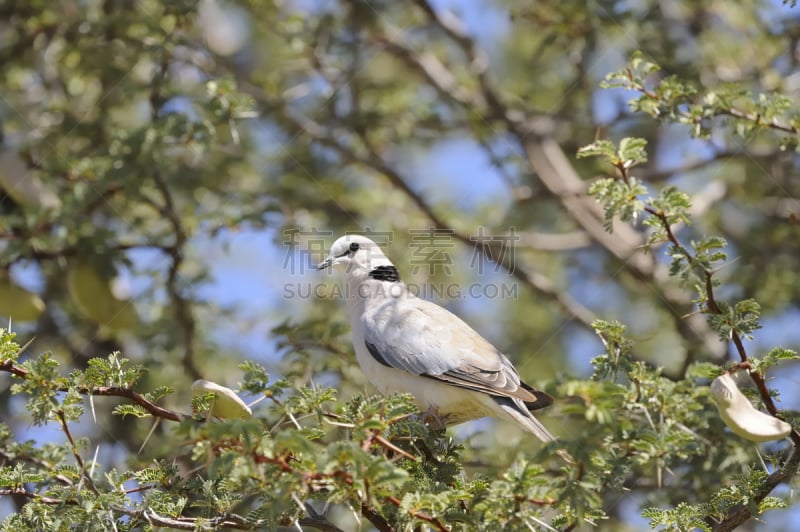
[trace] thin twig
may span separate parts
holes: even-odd
[[[800,434],[797,429],[793,427],[790,437],[794,445],[793,453],[783,467],[777,470],[768,477],[761,488],[757,492],[746,504],[739,504],[731,510],[723,521],[712,528],[717,532],[727,532],[732,530],[752,518],[754,509],[777,485],[794,476],[800,464]],[[713,288],[713,272],[698,262],[697,257],[688,250],[677,238],[665,212],[646,206],[645,211],[659,220],[669,242],[683,255],[690,265],[701,271],[703,275],[703,289],[706,302],[705,307],[706,311],[713,314],[722,314],[722,310],[716,300]],[[757,372],[748,372],[754,382],[767,409],[773,416],[780,417],[762,375]],[[740,334],[735,330],[731,330],[731,340],[735,347],[743,365],[749,365],[749,359]],[[622,164],[617,166],[623,180],[628,181],[628,170]]]
[[[340,470],[330,472],[304,473],[305,481],[311,484],[310,489],[315,491],[314,483],[321,483],[323,487],[331,480],[338,480],[348,485],[353,485],[353,477],[349,472]],[[395,530],[385,520],[367,501],[368,493],[364,493],[362,503],[362,514],[380,530],[389,532]],[[271,457],[258,453],[253,453],[253,458],[256,463],[267,463],[275,465],[284,473],[295,473],[294,469],[285,456]],[[415,510],[409,510],[409,515],[419,520],[427,522],[441,532],[449,532],[448,528],[437,518],[426,513]],[[385,500],[398,507],[402,504],[401,500],[392,496],[384,496]]]
[[[77,505],[79,501],[68,499],[57,499],[43,496],[37,493],[26,490],[22,488],[0,488],[0,495],[19,496],[31,499],[43,504],[54,505]]]
[[[428,523],[441,532],[448,532],[451,530],[443,524],[440,520],[425,513],[413,510],[408,510],[409,514],[414,517]],[[393,504],[400,507],[402,503],[402,501],[396,497],[392,496],[387,496],[386,499]]]
[[[176,203],[168,184],[157,165],[153,165],[152,178],[161,196],[164,205],[154,205],[168,221],[172,227],[175,239],[172,245],[165,249],[170,256],[171,262],[167,275],[166,288],[174,308],[175,317],[182,334],[184,352],[182,360],[183,365],[189,375],[194,379],[202,377],[194,362],[195,348],[194,344],[195,340],[196,323],[189,302],[182,294],[178,286],[179,272],[184,260],[184,250],[188,239],[188,235],[177,209]],[[150,104],[151,120],[154,125],[159,119],[158,113],[165,99],[161,91],[168,74],[170,62],[170,56],[166,47],[161,58],[159,70],[153,78],[150,94]]]
[[[686,259],[693,266],[699,266],[703,274],[703,285],[707,311],[713,314],[722,314],[722,310],[716,300],[713,288],[713,272],[698,264],[697,259],[677,238],[673,231],[665,213],[647,206],[644,210],[658,219],[665,231],[668,240]],[[770,414],[780,418],[779,412],[766,385],[763,376],[757,372],[748,372],[759,392],[761,398]],[[731,341],[734,345],[742,363],[748,362],[749,358],[743,343],[740,333],[734,329],[731,333]],[[800,446],[800,433],[794,427],[790,436],[795,446]]]
[[[89,488],[95,495],[100,495],[89,473],[86,469],[85,465],[70,431],[63,411],[59,409],[57,416],[63,430],[70,444],[72,453],[85,480]]]

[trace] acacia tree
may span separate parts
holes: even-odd
[[[460,16],[423,0],[408,3],[346,0],[304,7],[276,2],[63,2],[2,3],[2,153],[0,157],[0,304],[15,333],[0,333],[0,489],[7,530],[62,529],[247,528],[499,530],[619,526],[641,513],[653,527],[729,530],[760,517],[777,524],[785,512],[762,512],[797,503],[790,488],[800,462],[800,433],[758,449],[725,429],[706,384],[725,370],[749,373],[752,401],[797,426],[790,393],[780,403],[770,377],[791,370],[792,347],[759,338],[759,323],[797,313],[798,193],[794,83],[797,77],[795,11],[759,4],[538,2],[529,8],[501,2],[463,5]],[[262,232],[307,251],[324,235],[373,230],[393,237],[389,251],[406,279],[421,285],[503,282],[519,288],[515,300],[482,301],[478,312],[458,300],[440,302],[468,315],[515,363],[523,376],[558,398],[545,422],[561,438],[543,447],[507,424],[483,425],[468,440],[425,426],[407,396],[377,397],[356,370],[339,302],[321,297],[282,317],[264,340],[279,357],[253,358],[219,330],[227,323],[258,327],[246,301],[231,307],[208,295],[213,261],[203,254],[238,231]],[[462,155],[479,153],[503,192],[467,209],[456,194],[439,194],[441,177],[416,161],[450,142],[460,143]],[[232,384],[262,401],[248,420],[213,420],[209,395],[191,399],[190,383],[200,377]],[[450,268],[418,267],[436,257],[414,247],[420,234],[446,239]],[[582,367],[573,354],[587,330],[600,341],[580,344],[594,359]],[[111,293],[113,278],[136,286],[132,298]],[[451,188],[484,191],[483,185],[447,175]],[[457,265],[475,261],[493,266],[489,278]]]

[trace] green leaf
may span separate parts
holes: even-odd
[[[21,352],[19,345],[14,341],[16,334],[3,328],[0,328],[0,362],[8,362],[15,363],[18,359]]]
[[[617,160],[617,154],[615,146],[611,141],[605,140],[598,140],[579,149],[576,155],[581,158],[596,156],[602,157],[612,162]]]
[[[614,217],[618,216],[622,221],[629,222],[640,216],[644,208],[644,204],[638,197],[647,193],[646,187],[635,178],[631,177],[627,182],[608,178],[595,181],[589,188],[588,193],[604,206],[604,217],[606,230],[611,231]]]
[[[703,379],[712,380],[721,374],[721,368],[716,364],[705,362],[694,362],[687,368],[686,377],[689,379]]]
[[[689,195],[672,186],[665,186],[659,192],[658,197],[647,199],[648,205],[658,212],[663,214],[666,218],[668,224],[673,225],[677,223],[689,224],[690,220],[688,210],[691,206]],[[648,225],[660,225],[661,221],[653,217],[654,222]]]
[[[617,158],[620,164],[626,169],[647,162],[648,158],[645,148],[647,144],[647,140],[642,138],[626,137],[620,141]]]
[[[130,404],[121,404],[114,407],[112,413],[124,417],[130,415],[139,418],[151,417],[151,414],[145,410],[142,406],[138,405]]]

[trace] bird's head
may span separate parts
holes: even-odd
[[[329,256],[317,266],[318,270],[333,268],[349,275],[368,274],[375,269],[381,266],[392,266],[391,262],[384,254],[379,245],[364,236],[353,234],[348,234],[337,239],[331,247]]]

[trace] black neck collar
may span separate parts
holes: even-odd
[[[391,265],[387,265],[383,266],[377,266],[369,273],[369,277],[376,280],[383,281],[392,282],[396,282],[400,280],[398,271],[395,266]]]

